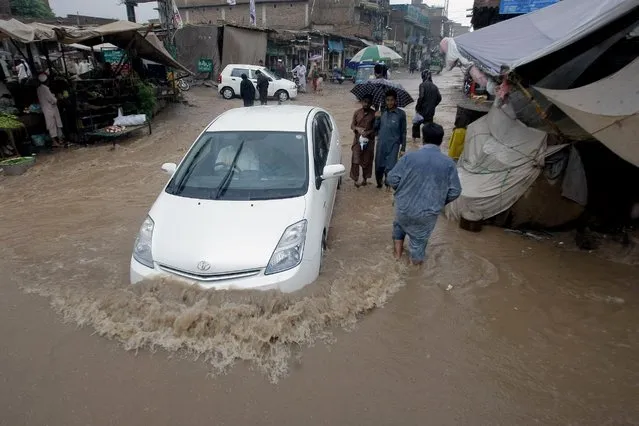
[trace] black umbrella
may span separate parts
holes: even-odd
[[[398,107],[405,107],[415,101],[410,95],[400,84],[384,79],[376,79],[358,84],[350,91],[360,100],[365,96],[370,94],[373,98],[373,105],[383,105],[385,101],[386,92],[392,89],[397,93],[397,97]]]

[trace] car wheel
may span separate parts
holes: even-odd
[[[275,96],[278,100],[283,102],[288,100],[289,98],[289,93],[284,90],[280,90],[276,92]]]
[[[224,87],[221,91],[221,93],[224,99],[228,100],[232,99],[235,95],[235,94],[232,88],[228,87]]]
[[[325,252],[327,248],[327,236],[326,229],[323,233],[321,242],[320,263],[320,273],[321,273],[323,269],[324,259]]]

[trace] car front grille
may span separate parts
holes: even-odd
[[[159,267],[163,270],[169,273],[193,280],[204,282],[211,282],[242,278],[246,278],[258,275],[261,271],[261,269],[254,269],[222,273],[204,274],[198,274],[170,267],[169,266],[160,264]]]

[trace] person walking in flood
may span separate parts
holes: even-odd
[[[256,92],[255,88],[252,82],[249,80],[247,75],[243,73],[241,77],[242,80],[240,86],[240,95],[243,101],[245,107],[249,107],[254,105],[255,96]]]
[[[397,162],[399,153],[405,153],[406,145],[407,121],[405,112],[397,107],[397,93],[393,89],[386,91],[385,104],[385,111],[376,113],[376,118],[375,127],[378,134],[378,141],[375,160],[375,172],[377,184],[377,188],[382,188],[385,178],[390,170],[392,170]]]
[[[424,124],[433,122],[436,108],[440,103],[442,99],[439,89],[432,81],[432,76],[430,71],[422,71],[422,82],[419,87],[419,96],[415,107],[416,113],[420,115]]]
[[[408,236],[410,262],[415,265],[420,265],[424,261],[427,244],[430,236],[435,227],[437,219],[445,205],[457,199],[461,193],[461,186],[455,162],[439,150],[444,136],[444,130],[440,125],[433,123],[426,123],[423,128],[423,147],[416,151],[410,152],[401,158],[390,172],[387,178],[387,182],[395,191],[395,218],[393,225],[392,237],[394,242],[394,257],[399,260],[402,256],[404,249],[404,239]]]
[[[268,90],[269,84],[269,80],[267,76],[259,70],[255,71],[257,78],[257,84],[256,84],[260,99],[261,105],[267,105]]]
[[[367,186],[367,180],[372,177],[372,172],[374,156],[375,138],[375,112],[371,107],[373,99],[372,95],[365,95],[361,101],[362,107],[356,111],[353,116],[351,127],[354,133],[354,138],[352,146],[352,155],[350,175],[354,182],[356,187]],[[360,168],[362,169],[362,174],[363,180],[360,186],[359,182]]]

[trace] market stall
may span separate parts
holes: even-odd
[[[67,140],[84,143],[99,139],[113,139],[143,128],[151,130],[150,119],[162,105],[175,100],[179,92],[170,78],[172,68],[191,74],[170,55],[150,28],[124,20],[93,28],[80,28],[33,23],[27,25],[13,19],[8,21],[0,21],[0,39],[10,39],[14,51],[3,61],[0,53],[4,93],[0,99],[0,113],[22,124],[12,129],[0,129],[0,155],[7,156],[29,153],[49,143],[46,126],[36,91],[39,86],[37,78],[42,72],[48,76],[46,84],[57,101],[55,106],[59,112]],[[130,116],[145,115],[143,122],[129,126],[117,125],[118,115]],[[28,78],[20,78],[18,64],[15,58],[19,58],[29,70]],[[0,126],[4,122],[0,114]]]

